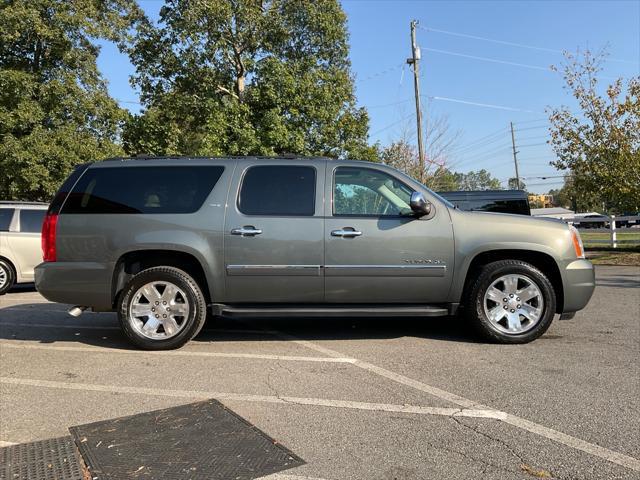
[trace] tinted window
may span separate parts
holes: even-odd
[[[78,182],[64,204],[62,213],[121,214],[131,214],[142,213],[146,214],[191,213],[199,209],[219,179],[224,169],[220,166],[201,166],[153,167],[125,167],[88,169]]]
[[[517,214],[530,215],[530,211],[528,201],[523,199],[524,200],[468,200],[466,209],[474,211],[482,211]]]
[[[309,216],[315,215],[315,207],[316,172],[314,168],[301,166],[256,166],[248,169],[244,176],[238,202],[239,211],[247,215]]]
[[[82,174],[87,169],[90,164],[83,164],[76,167],[70,175],[64,182],[51,202],[49,208],[49,213],[55,214],[59,213],[63,203],[71,189]]]
[[[42,228],[43,220],[46,212],[45,210],[19,209],[20,217],[20,231],[26,233],[40,233]]]
[[[14,214],[14,209],[10,208],[0,208],[0,231],[8,231],[11,222]]]
[[[411,215],[410,200],[413,190],[390,175],[374,169],[353,167],[343,167],[336,169],[334,181],[333,215],[378,216],[388,216]]]

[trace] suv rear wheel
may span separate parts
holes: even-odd
[[[201,329],[206,318],[207,312],[205,299],[200,288],[194,279],[184,271],[173,267],[161,266],[144,270],[133,277],[119,296],[118,315],[121,326],[126,336],[136,345],[147,350],[167,350],[181,347],[194,337]]]
[[[0,259],[0,295],[4,294],[10,289],[11,289],[15,282],[15,277],[14,272],[10,264],[6,261]]]
[[[549,327],[554,317],[556,306],[556,298],[552,284],[542,272],[532,265],[518,260],[502,260],[485,265],[473,284],[467,301],[469,318],[475,327],[484,338],[495,342],[512,344],[529,342],[541,336]]]

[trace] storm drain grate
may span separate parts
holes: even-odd
[[[82,480],[83,478],[77,458],[73,438],[69,436],[14,445],[0,448],[0,480]]]
[[[181,480],[252,479],[304,464],[301,459],[217,401],[210,400],[181,406],[69,428],[85,462],[90,470],[92,478],[100,480],[145,479]]]

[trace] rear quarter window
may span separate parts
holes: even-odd
[[[0,208],[0,231],[8,231],[14,214],[14,208]]]
[[[19,209],[20,219],[20,232],[27,233],[40,233],[42,229],[43,220],[46,212],[46,210],[34,209]]]
[[[75,186],[63,206],[62,214],[180,214],[193,213],[199,209],[216,184],[225,169],[221,166],[144,166],[138,167],[89,168]]]

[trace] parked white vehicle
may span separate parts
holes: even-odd
[[[5,294],[15,283],[28,283],[34,281],[34,267],[42,261],[41,238],[41,227],[48,205],[43,203],[19,202],[0,202],[0,295]]]

